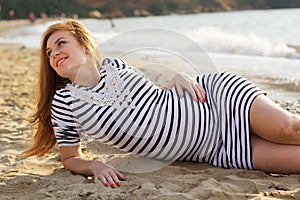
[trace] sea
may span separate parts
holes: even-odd
[[[219,71],[228,71],[239,74],[247,78],[269,93],[270,97],[277,100],[296,101],[300,99],[300,53],[290,46],[300,46],[300,9],[275,9],[273,10],[256,10],[193,14],[119,18],[111,19],[79,19],[93,34],[96,38],[103,56],[110,55],[136,59],[149,62],[140,64],[147,68],[155,66],[164,73],[166,68],[176,71],[185,71],[194,75],[198,73],[209,73]],[[16,43],[35,48],[39,47],[42,34],[48,26],[56,22],[55,20],[44,23],[18,27],[0,38],[0,43]]]

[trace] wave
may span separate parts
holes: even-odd
[[[191,27],[179,32],[195,41],[200,46],[210,53],[216,53],[234,55],[245,55],[265,57],[280,57],[285,58],[300,59],[300,53],[293,47],[283,42],[275,41],[269,38],[265,38],[254,33],[244,34],[241,32],[228,31],[214,26],[204,26],[196,28]],[[18,43],[23,44],[28,47],[39,47],[40,43],[40,39],[43,32],[48,26],[56,22],[57,21],[51,21],[44,24],[38,24],[31,26],[21,27],[12,31],[7,35],[1,38],[0,39],[0,43]],[[124,31],[128,31],[128,25],[123,25],[123,27],[112,29],[106,24],[109,23],[104,20],[86,20],[81,20],[93,33],[100,45],[104,42],[116,35],[120,34]],[[134,38],[134,42],[143,42],[144,40],[139,41],[138,38]],[[131,19],[124,19],[128,21]],[[112,48],[119,48],[117,46]],[[172,31],[172,28],[168,29]],[[103,27],[105,28],[98,28]]]
[[[204,27],[184,32],[182,34],[188,37],[194,41],[202,48],[211,53],[231,54],[240,55],[256,56],[265,57],[278,57],[296,59],[300,59],[300,54],[293,46],[280,42],[269,40],[265,38],[260,37],[254,34],[244,35],[232,33],[228,33],[221,30],[215,27]],[[97,41],[105,41],[121,33],[117,31],[110,31],[112,30],[104,32],[94,32]],[[143,40],[138,40],[138,38],[134,38],[135,42],[143,42]]]
[[[284,43],[280,42],[275,42],[258,36],[253,34],[245,35],[230,33],[225,32],[220,29],[216,27],[204,27],[194,30],[186,32],[186,35],[192,38],[196,42],[209,52],[218,53],[235,54],[248,55],[268,57],[300,58],[300,53],[293,48]]]
[[[274,88],[279,88],[286,91],[295,92],[299,92],[300,90],[300,80],[293,80],[285,78],[272,77],[264,76],[253,76],[249,78],[255,82],[256,82],[264,84]]]

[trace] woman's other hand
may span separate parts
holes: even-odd
[[[112,167],[104,163],[95,160],[91,163],[90,168],[93,173],[94,177],[95,183],[99,180],[103,183],[105,187],[111,186],[113,188],[117,187],[116,186],[120,187],[121,183],[120,180],[126,180],[126,177],[121,173]]]
[[[180,73],[176,73],[166,85],[161,87],[161,89],[166,90],[170,89],[175,86],[177,88],[179,97],[182,98],[183,98],[184,94],[183,90],[187,90],[191,95],[195,102],[200,100],[203,103],[207,102],[206,101],[206,94],[205,90],[201,87],[199,83],[187,74],[182,72],[178,72]]]

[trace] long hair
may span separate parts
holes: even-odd
[[[47,42],[50,36],[55,32],[61,30],[65,31],[69,31],[76,40],[90,51],[95,62],[100,67],[100,54],[97,43],[95,39],[87,28],[77,21],[72,19],[67,19],[49,26],[43,35],[41,43],[40,52],[40,67],[37,98],[36,109],[30,121],[33,125],[34,128],[33,132],[34,134],[32,147],[22,153],[26,157],[37,155],[41,156],[50,151],[54,147],[56,143],[56,139],[54,133],[51,121],[51,107],[53,98],[56,90],[65,86],[71,80],[64,78],[60,77],[50,65],[48,56],[46,55]]]

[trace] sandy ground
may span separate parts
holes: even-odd
[[[155,199],[159,200],[168,199],[239,199],[300,199],[300,175],[287,175],[269,174],[259,171],[251,171],[231,169],[221,169],[204,164],[184,162],[176,162],[157,171],[145,173],[125,173],[128,180],[123,182],[121,187],[113,189],[104,187],[101,183],[94,183],[92,178],[73,174],[62,167],[56,147],[49,155],[42,157],[34,157],[23,159],[18,155],[27,148],[26,144],[31,139],[27,136],[31,133],[30,125],[27,120],[34,108],[34,84],[36,80],[38,60],[38,51],[34,49],[29,49],[19,46],[1,45],[0,50],[0,199],[73,199]],[[96,157],[102,161],[106,161],[111,158],[120,156],[119,152],[98,143],[86,143],[85,156],[92,159]],[[281,104],[295,112],[299,112],[299,102],[286,103]],[[101,152],[96,155],[91,152]]]

